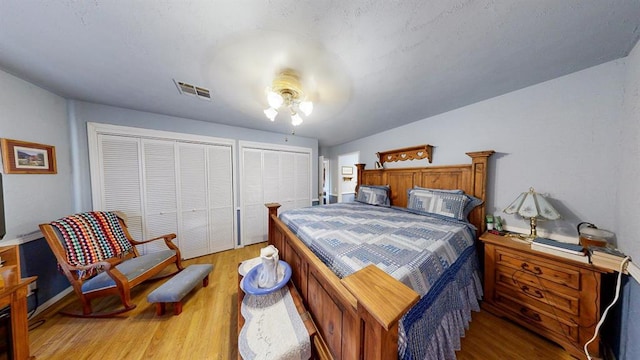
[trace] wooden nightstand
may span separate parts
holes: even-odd
[[[607,270],[545,253],[532,250],[530,245],[507,237],[485,233],[479,238],[484,244],[484,298],[482,308],[496,315],[507,318],[559,344],[575,357],[586,358],[583,349],[584,345],[593,335],[601,314],[601,294],[602,276]],[[589,345],[590,356],[600,356],[600,345],[598,339]]]

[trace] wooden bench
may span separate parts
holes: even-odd
[[[312,359],[327,360],[332,360],[333,358],[326,344],[318,332],[311,316],[304,306],[299,293],[291,281],[288,281],[287,285],[296,308],[302,320],[310,338],[312,354]],[[245,320],[241,313],[242,304],[245,294],[240,285],[243,276],[238,273],[238,303],[237,307],[238,315],[238,321],[237,334],[240,335],[240,332],[245,323]],[[238,359],[242,360],[240,353],[238,353]]]
[[[156,303],[156,315],[164,315],[167,303],[172,303],[174,306],[174,315],[179,315],[182,311],[182,298],[194,288],[201,280],[203,288],[208,286],[209,275],[213,268],[213,264],[197,264],[190,265],[153,291],[147,297],[147,301],[151,303]]]

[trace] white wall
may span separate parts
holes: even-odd
[[[621,146],[621,169],[618,179],[618,207],[616,214],[618,218],[617,225],[617,233],[619,245],[626,253],[635,259],[640,260],[640,228],[638,222],[640,218],[640,43],[638,43],[626,59],[627,67],[623,111],[621,118],[620,140]]]
[[[70,118],[73,142],[74,165],[78,169],[76,179],[74,179],[75,211],[84,211],[92,209],[87,137],[86,122],[93,122],[175,132],[258,142],[304,147],[312,149],[312,196],[316,197],[318,193],[317,175],[318,169],[318,141],[314,139],[235,127],[200,121],[157,114],[78,101],[70,101]]]
[[[70,153],[66,100],[63,98],[0,70],[0,137],[45,144],[55,146],[57,162],[57,175],[3,174],[5,207],[7,234],[4,239],[11,240],[39,230],[38,224],[54,220],[72,212],[72,197]]]
[[[416,122],[329,149],[323,154],[333,159],[344,153],[360,151],[360,160],[372,169],[376,160],[375,152],[423,144],[435,145],[433,165],[465,163],[471,162],[464,152],[493,149],[497,152],[490,160],[487,211],[505,217],[508,225],[527,228],[526,221],[501,213],[519,194],[532,186],[538,191],[548,195],[550,201],[563,216],[563,220],[538,223],[543,235],[546,229],[556,234],[576,236],[575,226],[581,221],[590,221],[602,228],[616,231],[616,202],[620,154],[620,133],[625,65],[624,60],[617,60]]]

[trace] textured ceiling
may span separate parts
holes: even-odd
[[[267,105],[263,93],[274,73],[287,66],[298,69],[315,105],[314,113],[295,129],[297,135],[318,138],[321,146],[333,146],[628,55],[640,35],[640,0],[514,0],[308,1],[188,1],[96,0],[92,1],[0,0],[0,68],[65,97],[145,111],[262,130],[291,133],[288,117],[281,115],[271,124],[261,112]],[[214,100],[210,102],[179,95],[172,79],[210,88]]]

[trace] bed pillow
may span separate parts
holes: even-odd
[[[461,189],[437,189],[420,187],[416,185],[414,188],[417,189],[427,190],[434,191],[438,192],[438,191],[442,192],[458,194],[465,194],[468,200],[465,206],[464,211],[464,215],[465,219],[467,219],[472,210],[479,205],[483,204],[484,201],[476,197],[467,194]]]
[[[452,218],[460,220],[467,220],[464,211],[468,200],[467,195],[463,194],[439,191],[419,189],[410,189],[407,208],[413,210]]]
[[[358,192],[355,200],[359,202],[365,203],[373,205],[389,207],[390,205],[390,200],[388,195],[389,191],[389,187],[385,185],[361,185],[358,190]]]
[[[468,219],[468,217],[472,210],[476,207],[482,204],[483,204],[484,201],[471,195],[465,194],[468,200],[465,206],[464,211],[464,215],[465,219]]]
[[[464,190],[460,189],[444,189],[426,188],[415,185],[414,188],[415,189],[427,190],[432,191],[437,191],[449,193],[459,194],[463,194],[465,193]]]

